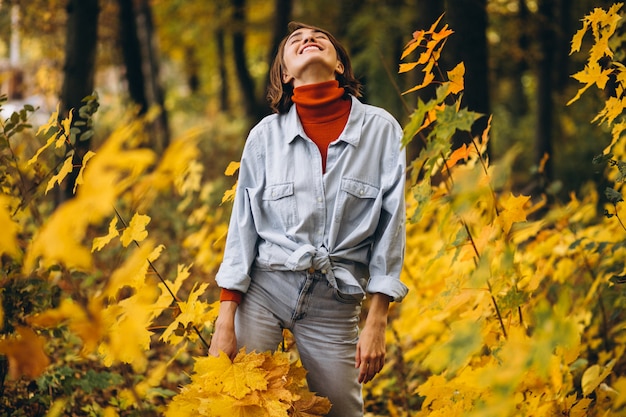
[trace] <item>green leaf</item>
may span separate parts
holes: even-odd
[[[483,115],[482,114],[464,109],[457,110],[454,106],[445,106],[443,110],[438,112],[437,119],[437,127],[435,130],[437,137],[442,140],[449,140],[457,130],[469,132],[474,122]]]
[[[613,153],[609,153],[605,155],[603,154],[597,155],[593,157],[592,162],[595,165],[605,165],[612,159],[613,155]]]
[[[616,164],[618,168],[619,172],[619,174],[616,178],[616,182],[624,182],[626,178],[626,162],[620,161],[619,160]]]
[[[415,210],[412,215],[410,219],[410,223],[416,223],[420,221],[422,217],[425,208],[431,199],[432,193],[432,188],[429,180],[423,180],[412,188],[413,195],[417,203]]]
[[[605,195],[608,200],[614,205],[618,203],[623,201],[623,197],[622,197],[621,193],[612,188],[608,187],[605,190]]]
[[[431,100],[425,104],[419,97],[418,99],[417,107],[411,116],[409,122],[404,126],[403,132],[402,145],[406,146],[412,141],[415,136],[421,129],[424,123],[425,118],[428,112],[435,108],[437,106],[437,102],[435,100]]]

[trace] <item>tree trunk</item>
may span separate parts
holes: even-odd
[[[293,0],[275,0],[273,25],[272,30],[272,39],[267,59],[268,63],[268,68],[271,68],[271,65],[277,53],[278,47],[283,38],[287,35],[287,27],[292,15],[293,5]],[[270,81],[270,72],[268,71],[263,92],[265,99],[265,94]],[[268,113],[271,111],[267,103],[265,107],[265,112]]]
[[[513,114],[514,120],[519,121],[521,117],[527,113],[529,109],[528,102],[526,98],[525,89],[523,83],[523,76],[530,68],[528,57],[531,54],[530,49],[531,41],[530,37],[531,25],[531,16],[525,0],[518,0],[518,13],[515,20],[515,23],[518,35],[517,40],[517,48],[519,49],[518,58],[514,64],[514,73],[512,77],[513,89],[512,99],[507,102],[507,106]]]
[[[229,84],[226,66],[225,38],[224,31],[221,27],[217,29],[215,34],[217,53],[218,57],[217,58],[218,71],[220,78],[219,96],[220,108],[221,111],[226,112],[229,110],[228,98],[229,90],[228,86]]]
[[[242,106],[247,117],[254,122],[260,119],[264,114],[257,101],[255,84],[247,66],[245,46],[245,30],[246,24],[245,0],[232,0],[233,15],[232,16],[233,23],[232,44],[236,72],[242,95]]]
[[[472,136],[480,135],[485,128],[490,112],[490,98],[488,80],[489,69],[488,64],[488,53],[486,33],[488,23],[486,6],[487,0],[450,0],[446,2],[447,13],[445,17],[454,33],[449,39],[448,47],[450,52],[445,56],[452,54],[456,65],[460,61],[464,62],[466,70],[465,77],[465,88],[462,100],[462,106],[485,115],[474,123],[472,127]],[[453,146],[457,147],[468,141],[468,137],[455,137]]]
[[[132,100],[140,106],[140,114],[144,114],[150,107],[155,106],[159,108],[159,116],[151,122],[149,126],[153,149],[158,153],[162,152],[169,144],[170,139],[168,118],[164,106],[164,97],[159,77],[159,62],[157,49],[154,43],[154,29],[151,9],[148,0],[119,0],[120,8],[120,23],[122,34],[122,46],[124,59],[127,71],[127,77],[129,92]]]
[[[572,35],[573,37],[573,29],[572,8],[569,0],[558,0],[557,12],[558,18],[558,30],[555,35],[556,51],[556,62],[558,62],[558,66],[556,66],[555,89],[558,93],[564,93],[566,88],[570,81],[572,72],[570,72],[569,64],[570,60],[569,57]]]
[[[95,60],[96,56],[98,16],[99,12],[98,0],[69,0],[67,6],[68,18],[66,32],[67,33],[63,84],[60,97],[62,113],[65,118],[72,110],[74,114],[73,122],[79,121],[78,109],[82,106],[82,99],[92,94],[94,89]],[[90,140],[80,141],[76,139],[73,161],[74,169],[70,174],[60,191],[59,197],[60,201],[72,198],[75,182],[82,164],[83,157],[90,148]],[[77,126],[81,132],[83,127]],[[76,137],[80,137],[80,132]]]
[[[149,106],[146,96],[145,85],[146,85],[142,67],[142,57],[141,48],[137,34],[137,26],[135,18],[135,11],[133,5],[133,0],[119,0],[120,39],[123,58],[125,63],[127,86],[131,100],[139,106],[140,110],[140,114],[145,114]]]
[[[539,167],[544,156],[548,154],[549,158],[545,165],[543,175],[538,176],[537,191],[542,193],[553,177],[552,166],[553,101],[552,97],[553,91],[554,57],[556,44],[555,30],[553,26],[555,0],[540,0],[539,5],[538,16],[540,27],[538,34],[539,53],[537,83],[537,114],[535,152],[535,165]]]

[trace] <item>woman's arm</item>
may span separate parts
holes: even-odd
[[[237,343],[234,323],[235,315],[238,305],[235,301],[221,301],[218,317],[215,323],[215,329],[211,341],[209,352],[211,356],[219,356],[221,350],[233,360],[237,353]]]
[[[358,380],[361,384],[368,382],[384,367],[386,350],[385,333],[387,322],[389,305],[391,300],[389,296],[381,293],[376,293],[372,295],[368,313],[365,324],[361,333],[357,347],[355,367],[360,369]]]

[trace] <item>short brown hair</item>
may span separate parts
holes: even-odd
[[[278,49],[270,70],[270,80],[267,92],[267,99],[272,109],[277,113],[282,114],[287,112],[292,104],[293,87],[289,84],[282,83],[282,73],[284,66],[283,56],[286,42],[289,36],[297,30],[304,28],[318,31],[326,35],[335,48],[339,59],[345,68],[343,74],[337,74],[337,78],[340,87],[344,88],[347,94],[351,94],[357,97],[361,97],[361,92],[362,86],[360,81],[356,79],[353,72],[349,56],[347,51],[332,34],[325,30],[317,27],[308,25],[300,22],[290,22],[288,25],[288,33],[279,45]]]

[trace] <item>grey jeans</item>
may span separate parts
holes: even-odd
[[[329,399],[333,405],[328,417],[363,417],[362,387],[358,382],[358,370],[355,366],[356,347],[358,339],[358,324],[361,307],[361,300],[342,296],[329,284],[322,273],[303,271],[269,271],[253,269],[251,284],[237,311],[235,327],[239,348],[245,346],[248,352],[275,351],[282,340],[282,329],[286,328],[293,333],[300,358],[307,372],[307,381],[310,390]]]

